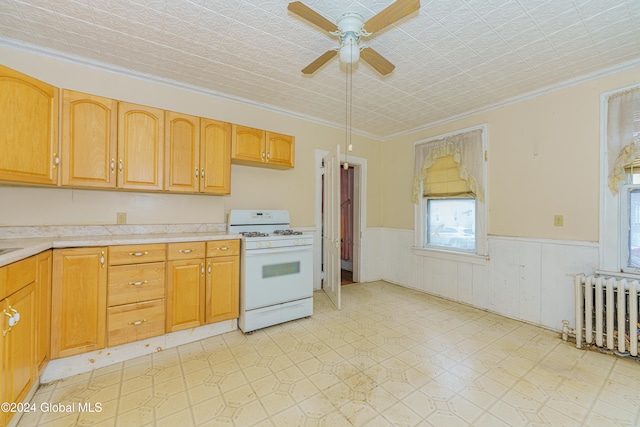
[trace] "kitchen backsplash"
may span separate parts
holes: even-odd
[[[116,235],[149,234],[186,233],[200,233],[226,231],[226,224],[222,223],[212,223],[208,224],[165,224],[143,225],[109,225],[57,226],[14,226],[0,227],[0,239],[32,238],[71,236],[101,236]]]

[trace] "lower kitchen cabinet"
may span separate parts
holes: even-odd
[[[36,293],[37,299],[37,313],[36,336],[36,358],[38,373],[41,373],[50,357],[51,335],[50,321],[51,317],[51,291],[52,269],[52,251],[50,250],[40,253],[37,257]]]
[[[166,331],[167,333],[199,326],[203,324],[204,279],[205,281],[204,266],[204,259],[169,261],[167,264],[167,298]]]
[[[107,247],[89,247],[87,248],[57,249],[53,251],[53,267],[51,321],[51,359],[74,355],[104,348],[106,339],[107,268]]]
[[[0,339],[0,402],[16,403],[23,402],[36,381],[37,376],[36,353],[36,329],[37,325],[36,294],[36,256],[0,268],[0,287],[5,293],[6,298],[0,300],[0,307],[2,318],[1,327],[2,333]],[[10,421],[14,413],[1,411],[0,416],[0,425],[4,426]]]
[[[187,242],[185,243],[168,243],[167,248],[167,261],[166,328],[167,333],[199,326],[204,323],[205,255],[206,246],[205,242]]]
[[[164,334],[165,324],[165,302],[163,298],[158,300],[148,301],[111,307],[107,309],[108,337],[108,342],[109,346],[114,346],[144,339]]]
[[[240,263],[239,258],[240,240],[222,240],[207,242],[207,272],[205,290],[205,323],[211,323],[233,319],[239,317],[239,286],[240,278],[239,273]]]
[[[109,255],[107,311],[107,346],[113,346],[123,344],[164,334],[165,328],[165,302],[166,244],[142,244],[140,245],[129,245],[113,246],[109,248]]]

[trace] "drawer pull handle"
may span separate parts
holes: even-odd
[[[229,247],[218,247],[217,250],[225,251],[229,250]]]
[[[146,252],[130,252],[129,255],[132,256],[138,257],[143,256],[148,254],[148,252],[144,251]]]
[[[137,287],[147,283],[146,279],[145,281],[131,282],[130,282],[127,284],[131,286],[135,286]]]
[[[140,320],[132,322],[128,322],[128,325],[138,326],[143,324],[143,323],[147,322],[147,319],[142,319],[144,320]]]
[[[192,249],[186,249],[182,250],[179,250],[180,253],[183,253],[188,254],[194,252],[194,250]]]

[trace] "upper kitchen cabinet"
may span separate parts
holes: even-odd
[[[232,131],[232,162],[244,165],[269,167],[282,169],[294,167],[294,149],[295,139],[291,136],[274,133],[239,125],[234,124]]]
[[[293,136],[285,135],[272,132],[266,132],[267,159],[267,163],[273,167],[290,168],[294,168],[295,148],[295,140]]]
[[[201,120],[200,147],[201,151],[200,158],[200,165],[201,169],[200,178],[200,191],[204,193],[215,194],[230,194],[231,162],[231,144],[232,136],[230,123],[202,118]]]
[[[8,68],[0,66],[0,180],[28,183],[45,184],[57,184],[58,144],[59,92],[57,88]]]
[[[118,157],[117,161],[118,179],[118,187],[127,189],[144,190],[163,190],[164,119],[164,110],[123,102],[119,102],[118,107]]]
[[[231,132],[231,124],[223,122],[171,112],[166,112],[165,129],[165,172],[165,189],[172,192],[178,192],[220,194],[230,194]]]
[[[83,186],[107,188],[115,188],[116,184],[117,132],[117,101],[110,99],[68,90],[62,90],[62,145],[61,184],[65,186]]]
[[[174,192],[186,192],[191,193],[199,191],[200,183],[200,151],[199,147],[200,141],[200,118],[183,114],[167,111],[165,117],[165,189]]]

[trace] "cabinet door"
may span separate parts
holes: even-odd
[[[59,89],[8,68],[0,66],[0,180],[42,184],[57,184],[59,99]]]
[[[117,186],[121,188],[153,190],[162,190],[163,184],[164,120],[164,110],[122,102],[118,106],[118,171]]]
[[[205,193],[216,194],[230,194],[231,158],[231,124],[209,119],[201,119],[201,149],[200,160],[201,164],[200,185],[200,191]]]
[[[3,319],[0,322],[0,403],[8,401],[6,397],[6,384],[8,373],[5,367],[5,362],[6,352],[5,348],[6,334],[1,333],[8,327],[7,323],[8,317],[5,321],[6,300],[0,298],[0,314]],[[7,425],[6,416],[6,412],[0,410],[0,426],[3,427]],[[2,272],[3,268],[0,268],[0,272]]]
[[[51,333],[50,323],[51,309],[51,291],[52,269],[52,251],[50,250],[37,255],[37,262],[36,290],[37,304],[36,343],[36,360],[38,372],[40,373],[49,359],[50,355]]]
[[[117,101],[110,99],[68,90],[63,90],[62,115],[62,149],[61,182],[62,186],[84,186],[106,188],[116,188],[117,110]]]
[[[232,159],[240,164],[253,163],[262,163],[266,160],[265,141],[265,131],[235,124],[232,127]]]
[[[166,321],[166,333],[199,326],[203,324],[204,314],[204,284],[205,278],[204,269],[204,260],[200,259],[194,260],[169,261],[167,264],[167,289],[166,302],[167,306]]]
[[[26,398],[36,379],[35,352],[36,312],[36,284],[32,283],[6,299],[3,315],[2,327],[3,331],[8,331],[3,338],[4,342],[6,382],[5,387],[5,402],[23,402]],[[8,330],[8,316],[4,315],[4,312],[11,314],[16,321],[13,327]]]
[[[275,167],[276,166],[286,168],[294,168],[294,160],[295,154],[294,150],[295,144],[295,140],[293,136],[286,135],[270,132],[266,132],[267,146],[267,163]]]
[[[165,189],[174,192],[198,192],[200,180],[200,165],[199,161],[200,153],[200,118],[173,112],[165,112]]]
[[[231,256],[229,257],[219,257],[207,259],[207,271],[205,301],[206,323],[210,323],[237,318],[239,315],[239,256]]]
[[[107,269],[106,265],[107,249],[103,247],[92,248],[54,249],[53,258],[52,304],[51,325],[51,359],[64,357],[104,348],[106,336]]]

